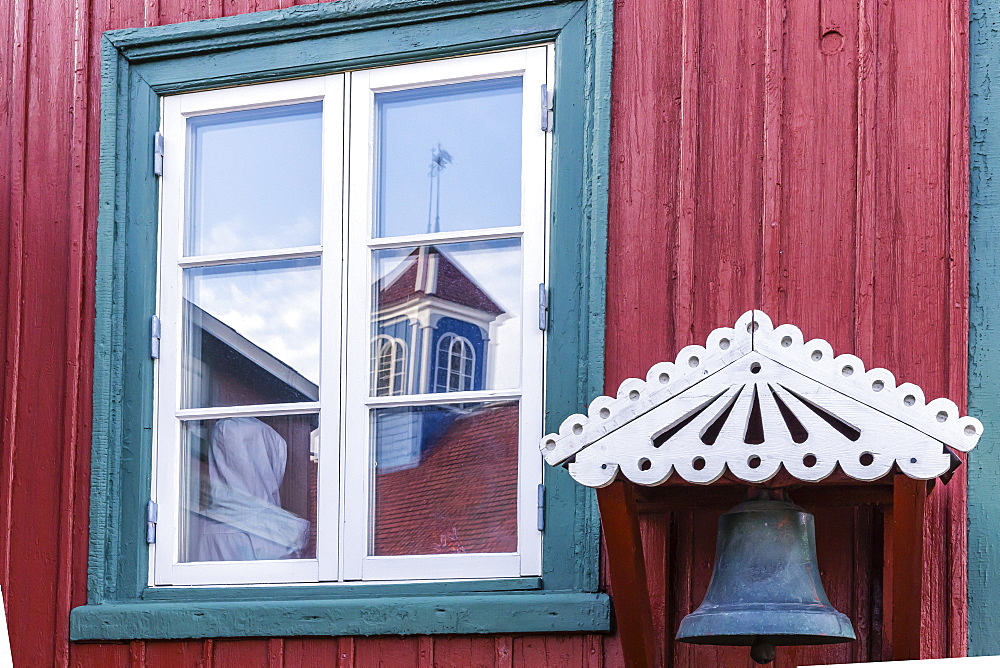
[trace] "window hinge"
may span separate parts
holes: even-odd
[[[552,119],[551,117],[553,108],[551,96],[550,95],[546,84],[541,84],[541,130],[544,132],[550,132],[552,128]]]
[[[147,502],[146,517],[146,541],[148,544],[152,544],[156,542],[156,526],[158,519],[158,507],[156,502],[151,500]]]
[[[548,315],[548,292],[545,283],[540,283],[539,288],[538,327],[541,331],[547,331]]]
[[[154,136],[154,174],[158,176],[163,176],[164,143],[164,138],[162,132],[156,132]]]
[[[541,532],[545,529],[545,484],[539,484],[537,488],[537,530]]]
[[[160,320],[155,314],[151,318],[151,328],[150,355],[152,359],[158,359],[160,355],[161,325]]]

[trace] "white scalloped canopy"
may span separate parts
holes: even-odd
[[[908,383],[898,384],[890,371],[878,368],[866,371],[862,360],[852,355],[835,356],[830,344],[820,338],[805,342],[799,328],[786,324],[775,327],[762,311],[747,311],[732,328],[715,329],[704,346],[683,347],[674,362],[660,362],[649,369],[644,380],[630,378],[620,385],[616,397],[600,396],[591,402],[587,415],[568,416],[557,433],[543,437],[540,448],[549,465],[567,464],[573,478],[585,485],[599,488],[612,482],[620,471],[636,484],[659,485],[675,473],[690,482],[708,484],[728,471],[748,483],[766,482],[782,469],[801,481],[816,482],[833,473],[838,465],[848,475],[864,482],[881,478],[896,464],[902,472],[915,479],[931,479],[949,472],[952,460],[944,445],[966,453],[975,446],[984,430],[979,419],[960,415],[954,402],[941,398],[926,403],[921,387]]]

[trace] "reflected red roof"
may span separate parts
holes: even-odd
[[[374,555],[390,555],[494,552],[515,552],[517,548],[517,526],[516,509],[517,481],[518,407],[515,401],[499,404],[491,404],[455,420],[417,467],[376,475],[376,494]]]
[[[424,246],[415,249],[403,260],[404,270],[400,273],[394,271],[395,277],[386,285],[379,284],[379,307],[383,308],[432,295],[451,302],[469,307],[495,315],[505,313],[478,285],[435,246]]]

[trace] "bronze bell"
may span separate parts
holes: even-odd
[[[698,608],[682,620],[676,639],[686,643],[751,647],[751,657],[759,664],[774,660],[775,646],[826,644],[851,641],[856,638],[850,620],[830,605],[818,573],[813,516],[789,501],[782,491],[762,490],[752,499],[739,504],[720,517],[713,574],[704,600]]]

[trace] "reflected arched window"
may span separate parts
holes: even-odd
[[[444,392],[467,391],[472,390],[474,385],[475,352],[470,341],[463,337],[450,333],[441,337],[437,346],[435,384],[435,392]]]
[[[405,392],[406,344],[402,340],[383,335],[375,337],[373,343],[372,366],[372,391],[375,396],[389,396],[400,395]]]

